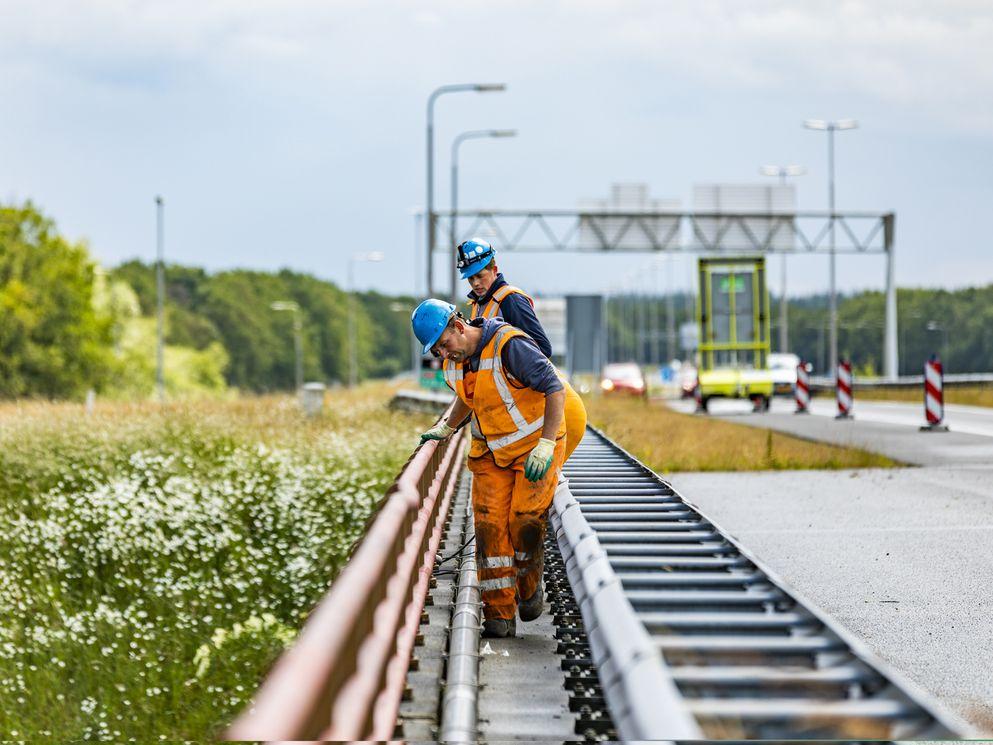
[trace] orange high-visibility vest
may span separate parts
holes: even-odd
[[[509,285],[504,285],[496,290],[483,308],[477,301],[470,301],[470,319],[474,319],[480,317],[487,319],[491,319],[499,315],[500,305],[503,299],[512,294],[521,294],[534,306],[534,300],[522,290],[516,287]]]
[[[503,369],[502,351],[507,342],[515,336],[527,336],[524,332],[508,324],[501,324],[481,352],[478,371],[467,373],[467,365],[446,361],[444,367],[445,380],[464,403],[472,409],[473,448],[469,451],[472,458],[473,450],[481,451],[483,441],[491,452],[497,465],[504,467],[534,448],[540,438],[544,423],[545,394],[520,384]],[[564,437],[566,432],[564,416],[556,433],[556,439]]]

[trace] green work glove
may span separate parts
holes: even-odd
[[[555,448],[555,441],[544,438],[541,438],[531,452],[526,460],[524,472],[526,478],[533,482],[541,480],[546,474],[552,462]]]
[[[455,430],[444,422],[443,422],[425,432],[420,435],[420,439],[422,444],[426,441],[431,440],[444,440],[451,436]]]

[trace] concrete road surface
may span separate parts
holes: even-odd
[[[841,471],[809,471],[718,474],[674,474],[670,481],[683,496],[740,541],[785,580],[864,641],[879,656],[984,733],[993,734],[993,560],[993,469],[912,468]]]
[[[776,398],[769,413],[754,414],[749,402],[737,400],[714,400],[709,404],[710,414],[700,416],[712,416],[747,425],[773,429],[801,437],[840,445],[857,447],[884,454],[901,462],[917,465],[993,465],[993,408],[958,406],[947,407],[946,418],[950,432],[922,432],[918,429],[923,423],[923,407],[910,403],[856,401],[853,408],[854,418],[850,420],[834,420],[836,409],[833,400],[817,399],[812,400],[812,413],[808,415],[794,415],[795,404],[790,400]],[[695,406],[693,400],[674,400],[666,403],[672,408],[683,413],[693,413]]]
[[[793,402],[776,401],[770,414],[754,415],[746,403],[714,401],[711,415],[753,426],[767,427],[803,437],[878,451],[921,468],[672,475],[675,488],[798,590],[859,637],[881,657],[987,736],[993,734],[993,544],[993,410],[958,406],[948,408],[949,433],[918,432],[923,417],[921,406],[886,402],[855,402],[855,421],[835,421],[833,401],[815,401],[813,415],[792,415]],[[693,402],[673,402],[674,409],[692,410]]]

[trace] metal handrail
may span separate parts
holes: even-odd
[[[466,432],[460,432],[445,442],[427,441],[416,450],[388,491],[385,502],[348,564],[312,613],[294,645],[281,656],[255,696],[253,705],[242,713],[223,736],[230,740],[392,740],[407,672],[431,578],[431,574],[466,447]]]

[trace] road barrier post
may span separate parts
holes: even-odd
[[[795,397],[796,407],[795,414],[809,414],[810,395],[809,388],[809,374],[807,370],[807,363],[801,360],[797,367],[797,378],[795,388]]]
[[[921,431],[941,432],[948,431],[948,426],[944,422],[943,379],[943,366],[937,355],[932,354],[925,363],[924,370],[924,403],[926,424],[920,427]]]
[[[837,371],[836,393],[838,412],[835,418],[841,420],[853,419],[852,411],[853,399],[853,381],[852,368],[850,360],[842,360],[838,362]]]

